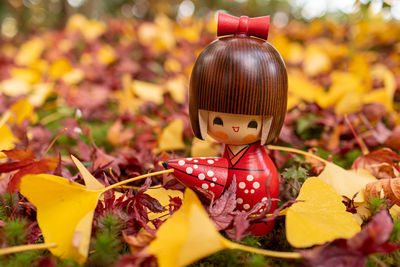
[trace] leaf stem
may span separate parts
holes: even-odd
[[[326,164],[330,163],[330,162],[320,157],[308,152],[293,148],[284,147],[280,146],[269,145],[266,147],[270,150],[286,151],[289,152],[300,154],[311,157],[320,161]]]
[[[0,255],[4,255],[18,252],[22,252],[27,251],[44,249],[53,248],[57,246],[57,244],[55,243],[44,243],[40,244],[30,244],[26,245],[16,246],[5,248],[0,249]]]
[[[289,259],[297,259],[302,258],[301,254],[297,252],[285,252],[268,250],[257,248],[246,246],[241,244],[235,243],[224,238],[223,237],[222,241],[227,248],[232,249],[236,249],[247,252],[254,253],[270,257],[282,258]]]
[[[43,159],[50,149],[54,144],[59,137],[68,129],[66,128],[64,128],[52,141],[43,154],[40,159]]]
[[[165,170],[157,172],[151,173],[150,173],[136,177],[125,180],[109,186],[103,189],[102,192],[103,193],[109,190],[120,186],[131,182],[143,179],[149,177],[159,175],[161,174],[170,173],[174,171],[174,169],[168,169],[170,170]]]
[[[352,132],[353,136],[355,137],[356,141],[358,144],[361,150],[363,155],[365,155],[369,153],[369,151],[366,145],[362,139],[363,138],[359,138],[357,134],[350,121],[349,120],[347,115],[344,115],[345,122],[347,123],[349,127]]]

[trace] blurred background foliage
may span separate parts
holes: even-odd
[[[374,16],[378,16],[385,20],[400,20],[400,0],[337,0],[333,1],[325,0],[183,0],[88,0],[0,0],[0,14],[1,36],[5,38],[12,38],[19,33],[34,33],[45,29],[60,28],[64,27],[69,17],[76,13],[80,13],[89,18],[100,19],[111,17],[133,18],[143,20],[151,20],[158,14],[163,13],[178,21],[185,17],[205,17],[219,10],[224,10],[233,15],[240,15],[257,16],[269,14],[273,14],[273,22],[277,28],[283,27],[292,19],[309,21],[315,18],[321,17],[354,22]]]

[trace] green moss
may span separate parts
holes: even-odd
[[[390,238],[390,242],[396,243],[400,243],[400,220],[396,220],[395,222],[394,220],[393,228]]]
[[[27,228],[27,222],[25,219],[15,218],[16,219],[9,220],[3,227],[3,234],[5,238],[5,240],[8,246],[15,246],[25,244],[28,235]]]
[[[371,213],[372,216],[376,215],[377,213],[383,209],[389,208],[387,206],[386,199],[384,198],[377,197],[373,197],[368,199],[368,208]]]
[[[32,266],[35,261],[37,261],[38,257],[41,255],[42,251],[26,251],[28,252],[24,252],[16,253],[11,255],[5,256],[0,259],[0,266],[5,267],[21,267]]]
[[[123,225],[121,223],[120,219],[114,215],[110,213],[103,217],[99,218],[99,226],[94,238],[92,241],[93,254],[90,255],[88,261],[87,266],[94,266],[98,267],[105,266],[110,266],[120,257],[120,253],[123,248],[120,233]]]
[[[77,267],[82,266],[75,261],[71,259],[65,259],[56,264],[57,267]]]

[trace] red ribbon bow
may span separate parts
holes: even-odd
[[[248,36],[253,36],[261,38],[267,40],[268,36],[270,17],[268,16],[264,16],[260,17],[250,18],[246,16],[236,17],[225,13],[219,12],[218,17],[217,36],[229,35],[233,34],[237,35],[242,34]]]

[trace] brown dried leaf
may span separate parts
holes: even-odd
[[[366,197],[385,197],[391,200],[394,204],[399,205],[400,205],[400,178],[395,178],[391,179],[384,179],[373,182],[366,185],[365,194]]]

